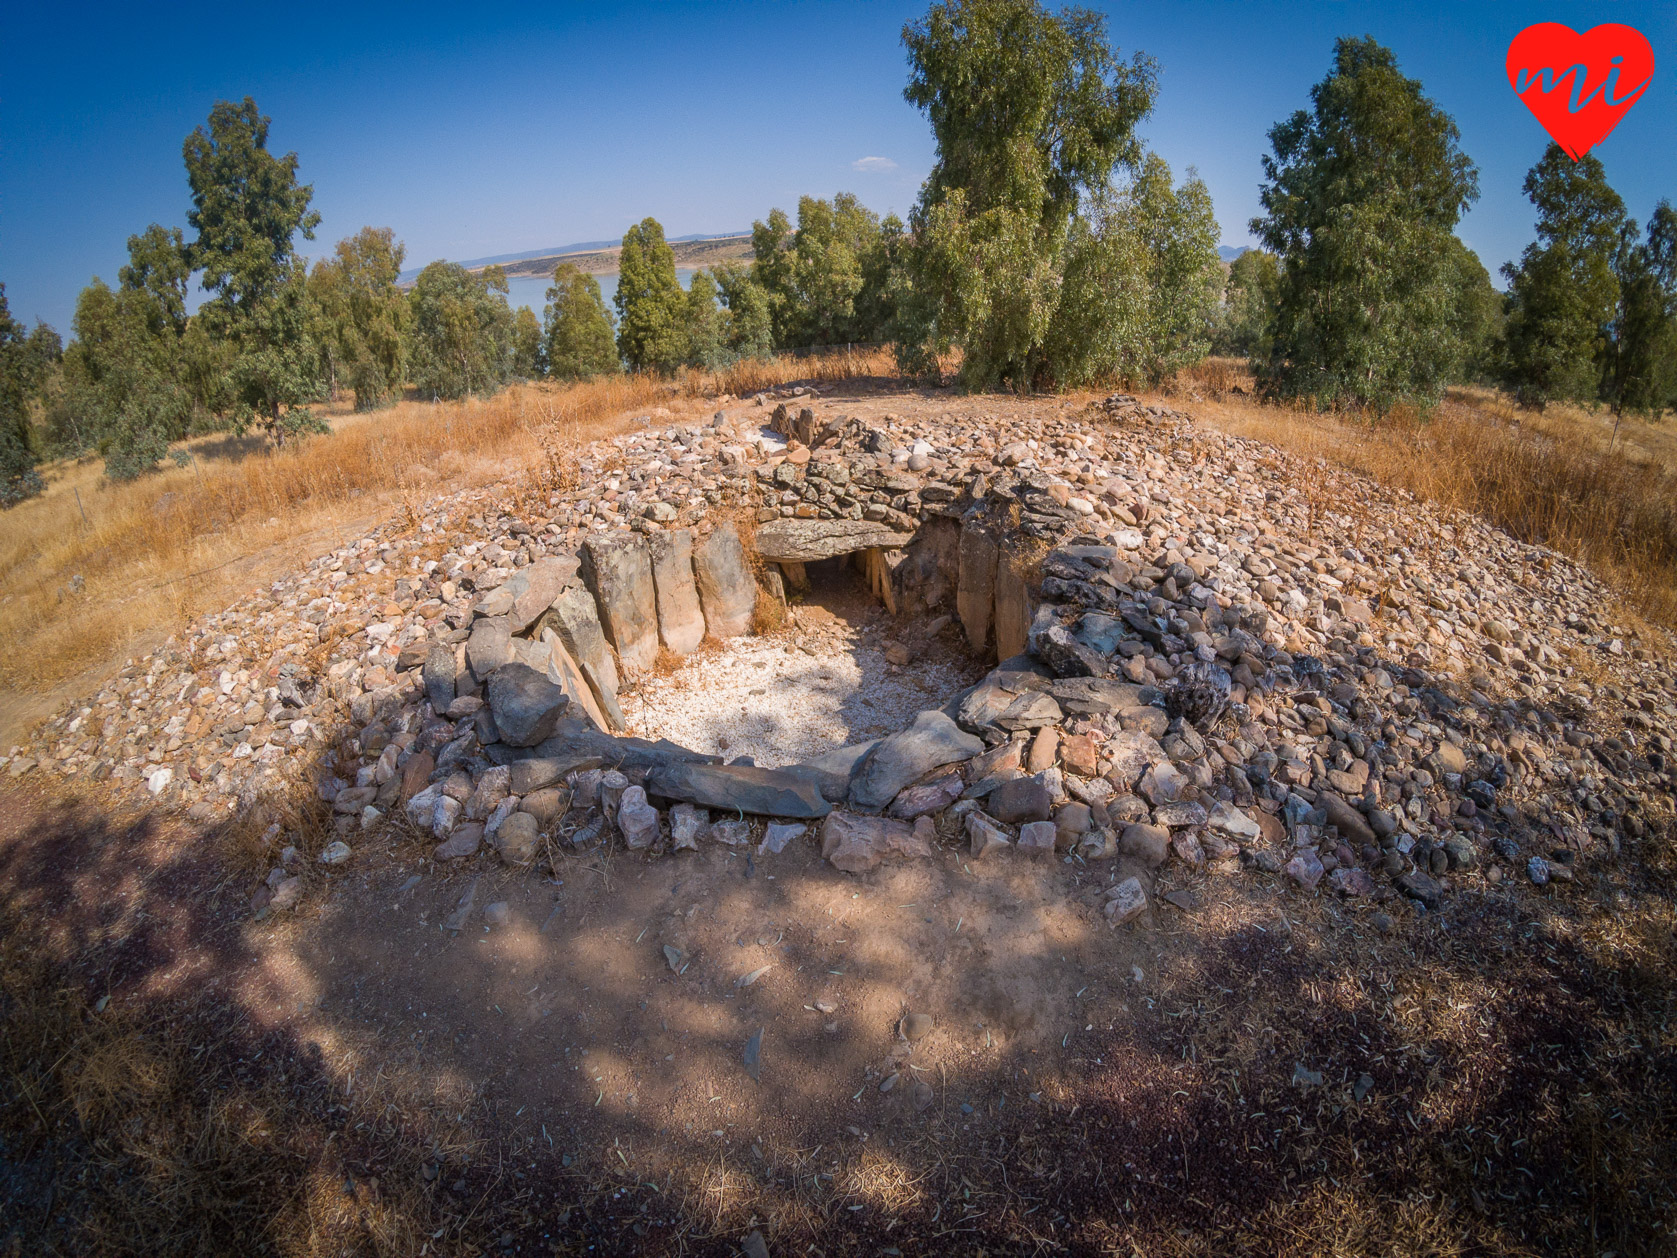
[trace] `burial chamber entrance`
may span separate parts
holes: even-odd
[[[625,688],[623,711],[633,731],[641,737],[666,740],[727,761],[773,768],[804,762],[907,728],[922,711],[944,708],[982,678],[989,662],[969,648],[954,614],[901,591],[899,571],[914,535],[851,534],[861,539],[898,543],[841,550],[806,543],[813,530],[800,530],[806,544],[793,550],[786,543],[786,531],[771,529],[759,545],[759,635],[713,639],[672,667],[655,668]]]

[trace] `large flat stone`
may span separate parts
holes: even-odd
[[[561,687],[568,700],[587,716],[603,732],[609,732],[616,727],[597,701],[583,671],[564,646],[557,633],[547,627],[542,632],[539,648],[548,677]]]
[[[1057,678],[1048,688],[1065,713],[1079,715],[1089,715],[1129,711],[1147,706],[1142,692],[1152,689],[1127,682],[1090,676]]]
[[[658,650],[655,591],[650,558],[643,538],[635,534],[619,534],[608,537],[588,539],[583,548],[583,575],[597,605],[602,628],[624,668],[632,674],[652,666]]]
[[[983,740],[964,732],[949,717],[938,711],[922,711],[910,728],[882,739],[858,770],[849,792],[849,801],[852,807],[871,812],[885,809],[900,791],[932,769],[971,758],[984,750]]]
[[[870,548],[899,548],[907,545],[915,534],[897,530],[885,523],[844,519],[824,520],[779,519],[760,525],[754,538],[758,552],[764,559],[776,562],[814,562]]]
[[[691,533],[684,529],[658,533],[653,536],[650,544],[655,589],[659,637],[665,647],[679,656],[691,653],[703,640],[706,629],[693,570],[693,546]]]
[[[504,617],[479,618],[473,625],[466,647],[467,664],[474,677],[481,683],[497,670],[514,659],[510,626]]]
[[[722,639],[740,636],[750,631],[756,604],[757,587],[735,526],[730,522],[722,524],[693,549],[693,568],[706,628],[711,636]]]
[[[959,551],[959,581],[956,600],[958,614],[970,646],[976,651],[983,651],[991,645],[999,548],[986,529],[975,520],[963,520]]]
[[[552,628],[569,654],[581,670],[610,729],[621,730],[626,723],[617,700],[619,680],[614,659],[605,637],[594,598],[585,587],[573,586],[561,593],[538,623],[541,628]]]
[[[825,817],[833,808],[810,779],[787,771],[754,767],[668,762],[654,769],[645,783],[649,794],[722,811],[802,819]]]
[[[880,740],[874,739],[840,748],[810,760],[786,767],[783,771],[807,778],[815,784],[825,798],[834,803],[845,801],[858,768],[877,745]]]
[[[998,560],[995,583],[995,601],[994,626],[998,658],[1004,659],[1025,652],[1027,645],[1027,636],[1035,606],[1026,577],[1008,556],[1003,555]]]

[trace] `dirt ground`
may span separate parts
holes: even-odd
[[[138,1252],[221,1252],[232,1233],[250,1253],[734,1253],[756,1231],[772,1253],[1670,1253],[1677,1140],[1669,856],[1632,878],[1619,868],[1552,896],[1529,889],[1465,891],[1437,918],[1298,897],[1262,876],[1179,875],[1155,889],[1188,891],[1189,902],[1114,931],[1099,918],[1097,890],[1126,870],[1017,860],[977,866],[950,843],[935,860],[852,878],[824,866],[809,843],[776,856],[720,847],[655,861],[611,849],[561,854],[547,874],[434,867],[418,840],[362,848],[352,869],[315,873],[303,908],[279,922],[250,921],[251,865],[235,863],[236,839],[95,797],[13,793],[0,834],[9,1099],[0,1106],[0,1253]],[[227,1151],[196,1127],[159,1152],[148,1132],[164,1120],[169,1115],[254,1111]],[[182,1193],[199,1182],[246,1184],[235,1202]],[[931,1015],[931,1031],[910,1044],[901,1034],[907,1013]]]

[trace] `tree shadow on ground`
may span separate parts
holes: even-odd
[[[1384,934],[1361,908],[1285,895],[1265,878],[1181,875],[1203,908],[1110,932],[1096,911],[1105,871],[1017,862],[975,869],[957,853],[852,879],[795,847],[779,858],[719,850],[653,862],[610,849],[556,858],[551,875],[431,866],[422,843],[396,835],[361,847],[355,867],[311,872],[311,892],[294,919],[252,924],[245,904],[256,877],[234,861],[238,835],[83,798],[14,793],[0,847],[0,920],[7,942],[3,1189],[12,1252],[476,1252],[729,1253],[754,1229],[779,1253],[1113,1252],[1664,1252],[1669,1239],[1677,1130],[1669,901],[1618,903],[1605,936],[1580,901],[1464,892],[1439,918],[1403,916]],[[909,1008],[934,1014],[935,1030],[908,1050],[897,1021]],[[441,926],[472,887],[472,909],[458,935]],[[745,1045],[762,1028],[757,1080],[746,1070]],[[482,909],[498,901],[508,917],[489,927]]]

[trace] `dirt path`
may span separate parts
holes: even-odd
[[[254,878],[228,865],[233,839],[84,799],[12,796],[0,845],[0,921],[85,1002],[88,1027],[110,1018],[180,1036],[198,1071],[212,1071],[194,1027],[207,1005],[236,1030],[218,1051],[235,1096],[285,1064],[289,1124],[341,1158],[335,1181],[312,1188],[350,1252],[380,1252],[379,1213],[353,1209],[364,1180],[438,1253],[516,1252],[731,1253],[755,1229],[775,1253],[1124,1252],[1587,1252],[1654,1253],[1672,1225],[1673,1055],[1669,901],[1604,879],[1565,896],[1464,896],[1448,917],[1387,920],[1251,879],[1187,875],[1158,889],[1186,891],[1190,908],[1112,932],[1088,895],[1114,871],[1014,862],[974,867],[959,850],[855,879],[827,868],[805,844],[771,857],[718,847],[653,864],[623,852],[559,857],[559,876],[436,868],[405,840],[364,847],[349,871],[317,874],[301,910],[277,924],[252,923],[243,905]],[[17,1174],[8,1180],[13,1236],[73,1243]],[[7,1159],[27,1150],[31,1085],[3,1108]],[[906,1012],[930,1014],[932,1030],[911,1044],[899,1035]],[[758,1076],[747,1070],[746,1049],[759,1030]]]

